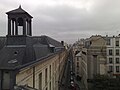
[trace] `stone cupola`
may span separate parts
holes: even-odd
[[[22,36],[20,35],[27,36],[32,36],[32,28],[31,21],[32,23],[31,19],[34,18],[24,10],[21,8],[21,6],[19,6],[19,8],[16,9],[8,12],[6,13],[8,16],[8,34],[6,35],[11,36]]]

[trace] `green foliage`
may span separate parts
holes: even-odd
[[[95,75],[93,81],[93,90],[120,90],[120,78],[112,78],[106,75]]]

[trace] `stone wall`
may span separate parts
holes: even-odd
[[[39,89],[40,87],[39,82],[40,84],[40,78],[39,76],[41,72],[42,74],[42,81],[41,79],[42,83],[42,90],[58,90],[59,80],[62,77],[60,77],[63,71],[63,66],[64,66],[67,54],[67,52],[65,51],[58,53],[54,55],[44,59],[35,64],[35,65],[27,67],[28,68],[21,69],[19,73],[16,76],[16,84],[19,85],[27,85],[34,88]],[[45,81],[46,77],[45,73],[47,72],[47,84]]]

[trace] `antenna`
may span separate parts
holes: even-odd
[[[105,32],[105,35],[108,36],[108,32]]]
[[[117,35],[119,35],[119,31],[116,31]]]

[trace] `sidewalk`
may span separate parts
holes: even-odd
[[[68,60],[65,65],[63,75],[61,79],[61,84],[60,82],[59,90],[66,90],[67,86],[66,87],[66,83],[68,76],[67,78],[68,70],[67,72],[68,68]]]

